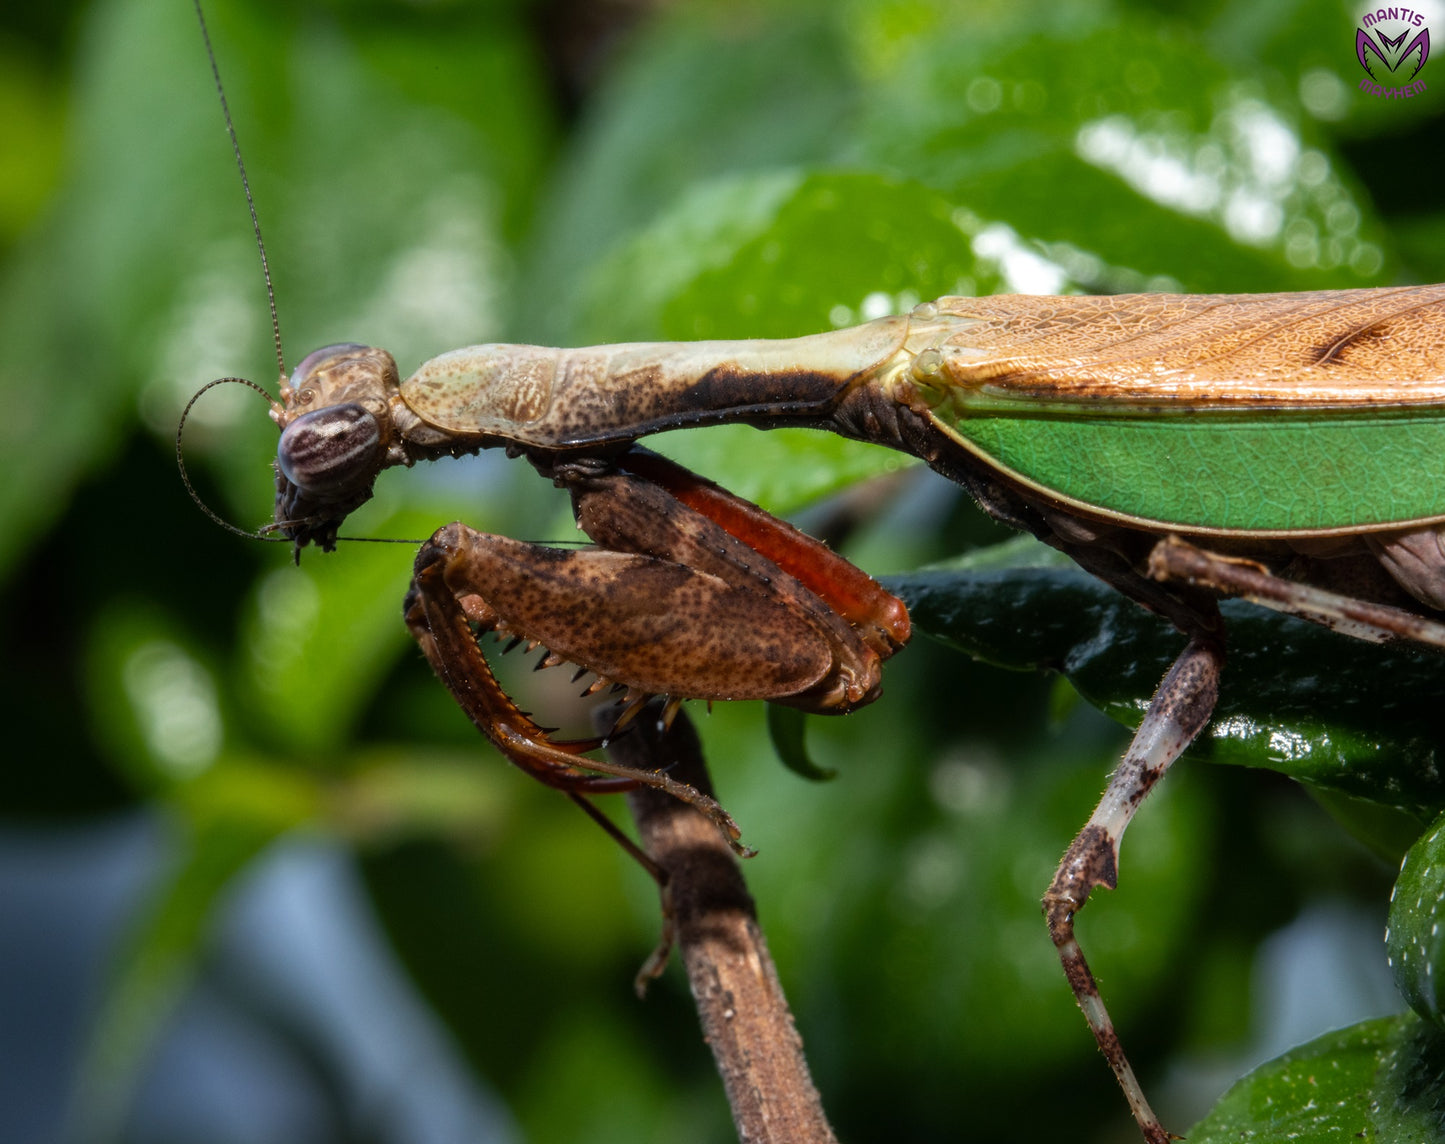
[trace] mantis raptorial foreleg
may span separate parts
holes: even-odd
[[[660,773],[640,772],[602,760],[580,758],[584,753],[601,745],[601,740],[570,743],[550,741],[544,730],[514,704],[493,675],[470,624],[477,621],[484,629],[497,630],[502,620],[479,596],[448,584],[449,574],[466,576],[468,556],[503,538],[477,533],[458,523],[441,528],[421,549],[405,609],[407,623],[434,670],[470,719],[510,761],[544,784],[576,796],[627,791],[642,783],[665,790],[705,812],[734,842],[741,834],[735,822],[715,801]]]
[[[1211,635],[1195,636],[1169,670],[1152,699],[1144,719],[1091,818],[1070,845],[1043,900],[1048,927],[1074,995],[1121,1086],[1148,1144],[1163,1144],[1171,1138],[1152,1111],[1131,1068],[1074,932],[1074,919],[1096,885],[1111,889],[1117,886],[1120,840],[1131,818],[1160,778],[1207,724],[1216,704],[1224,658],[1223,644]]]
[[[651,786],[677,796],[706,814],[736,843],[739,828],[714,800],[663,774],[580,757],[602,741],[556,742],[513,703],[492,674],[477,638],[489,632],[546,646],[548,667],[570,662],[598,677],[587,691],[618,684],[627,690],[626,720],[653,694],[677,694],[664,709],[665,720],[682,697],[710,699],[763,698],[811,710],[843,711],[871,700],[878,692],[882,661],[907,638],[906,614],[896,599],[818,542],[661,457],[637,450],[615,461],[538,466],[571,492],[579,524],[601,547],[566,551],[481,533],[456,522],[439,530],[419,551],[404,612],[409,626],[436,671],[468,716],[510,760],[540,781],[577,797]]]

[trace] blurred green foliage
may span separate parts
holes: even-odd
[[[1354,11],[1335,2],[1216,0],[1180,11],[1144,0],[957,5],[919,0],[682,5],[215,2],[207,15],[268,242],[288,358],[343,339],[388,346],[407,372],[429,355],[472,342],[793,335],[849,324],[949,292],[1314,289],[1445,279],[1442,83],[1415,100],[1377,101],[1355,90]],[[313,830],[353,848],[395,949],[475,1072],[497,1088],[531,1141],[726,1140],[732,1128],[676,969],[638,1006],[628,984],[657,931],[656,895],[598,830],[491,756],[411,651],[399,615],[412,549],[360,544],[292,566],[284,547],[244,543],[207,522],[184,496],[170,451],[180,405],[206,379],[240,371],[270,382],[270,332],[257,261],[198,31],[184,2],[103,0],[6,14],[0,40],[0,379],[3,451],[15,467],[0,491],[9,821],[50,824],[149,804],[173,824],[181,858],[136,931],[99,1014],[78,1114],[122,1134],[128,1091],[194,970],[230,880],[280,836]],[[1039,916],[1038,896],[1122,747],[1123,731],[1075,700],[1076,690],[1127,722],[1178,643],[1132,608],[1017,550],[952,572],[935,632],[999,664],[1064,668],[1072,685],[988,666],[921,639],[889,669],[885,699],[854,717],[809,725],[812,754],[840,777],[812,787],[777,765],[758,709],[720,709],[701,723],[721,796],[760,852],[747,871],[830,1114],[846,1140],[1130,1140],[1134,1128],[1071,1000]],[[1368,661],[1358,645],[1240,613],[1221,722],[1129,832],[1120,888],[1084,914],[1079,928],[1127,1047],[1176,1130],[1212,1100],[1178,1078],[1241,1047],[1259,1007],[1250,968],[1265,937],[1319,898],[1354,899],[1382,925],[1390,872],[1287,781],[1266,772],[1192,766],[1197,757],[1269,767],[1334,788],[1329,805],[1394,859],[1440,803],[1429,661]],[[526,467],[487,457],[390,475],[348,529],[357,536],[420,537],[450,519],[526,538],[568,534],[564,508]],[[659,446],[728,486],[785,513],[907,459],[816,434],[722,429],[671,434]],[[186,455],[202,496],[248,528],[269,517],[274,431],[256,398],[235,387],[206,396],[187,427]],[[899,473],[899,498],[845,547],[869,571],[892,574],[1004,538],[941,482]],[[1307,1046],[1358,1094],[1384,1084],[1374,1053],[1439,1046],[1407,1020]],[[1301,1100],[1295,1065],[1279,1065],[1221,1107],[1215,1121],[1269,1138],[1267,1109]]]

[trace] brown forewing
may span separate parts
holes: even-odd
[[[1080,297],[1006,296],[940,299],[938,310],[977,320],[946,343],[943,356],[950,382],[969,389],[986,385],[1008,395],[1151,406],[1173,403],[1266,406],[1424,404],[1445,402],[1445,284],[1426,286],[1251,295],[1128,295]]]

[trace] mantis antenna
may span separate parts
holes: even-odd
[[[226,127],[233,149],[257,244],[266,288],[280,383],[285,384],[286,374],[275,294],[258,216],[238,140],[200,0],[193,0],[195,10],[204,42]]]
[[[287,373],[284,358],[274,286],[253,195],[200,0],[192,0],[247,204],[260,258],[268,303],[280,385],[285,386]],[[289,543],[287,537],[267,535],[292,522],[275,522],[254,532],[243,529],[225,520],[204,502],[190,480],[183,458],[182,436],[187,417],[198,399],[207,391],[220,384],[231,383],[242,384],[258,392],[275,408],[280,408],[275,398],[263,387],[245,378],[226,377],[209,382],[191,397],[184,409],[177,427],[176,448],[177,463],[187,492],[200,509],[216,523],[230,532],[247,538],[272,542]],[[348,538],[339,539],[418,544],[417,540],[394,538]]]
[[[190,480],[183,457],[182,438],[184,426],[192,408],[204,393],[221,384],[232,383],[242,384],[256,391],[271,404],[276,403],[270,393],[261,386],[247,379],[235,377],[226,377],[209,382],[194,394],[187,403],[181,415],[176,432],[176,458],[184,486],[196,505],[212,520],[228,531],[247,538],[272,542],[286,542],[284,537],[266,535],[264,531],[248,531],[225,520],[204,502]]]
[[[278,315],[273,284],[255,205],[238,140],[200,0],[193,0],[194,7],[247,203],[259,252],[268,301],[280,383],[284,384],[286,375]],[[242,384],[258,392],[272,405],[276,405],[276,399],[260,385],[243,378],[227,377],[210,382],[192,396],[183,410],[176,432],[176,454],[178,467],[186,490],[198,507],[216,523],[228,531],[247,538],[284,543],[284,538],[245,530],[225,520],[203,501],[190,480],[183,457],[182,438],[185,423],[195,403],[203,394],[219,384],[232,383]]]
[[[176,431],[176,459],[183,483],[189,495],[204,514],[226,530],[245,538],[270,542],[289,543],[288,538],[269,534],[287,525],[304,523],[298,520],[274,522],[254,531],[244,529],[224,519],[206,504],[194,487],[184,461],[182,442],[184,426],[192,408],[203,394],[218,385],[230,383],[241,384],[255,391],[274,406],[276,401],[263,387],[248,379],[237,377],[225,377],[208,382],[190,398],[182,412]],[[357,542],[396,543],[419,545],[423,540],[410,538],[340,537],[336,539]]]

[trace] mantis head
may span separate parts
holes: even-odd
[[[303,358],[281,390],[284,407],[273,407],[272,416],[282,431],[277,452],[275,518],[272,528],[301,547],[314,542],[327,551],[334,549],[338,528],[346,516],[370,498],[376,474],[396,460],[391,455],[397,436],[392,411],[392,400],[398,400],[398,368],[388,351],[347,342],[322,348]]]

